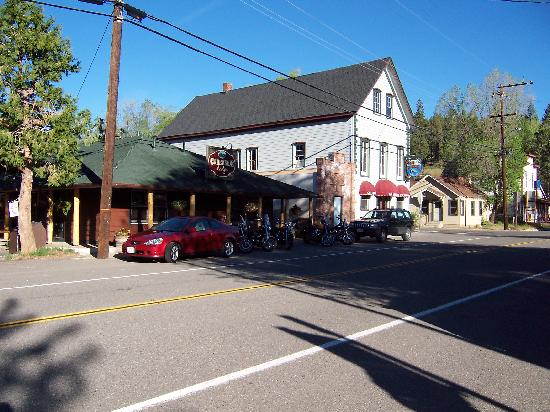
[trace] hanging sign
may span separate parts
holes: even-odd
[[[9,217],[18,217],[19,215],[18,206],[18,202],[19,201],[16,200],[8,202]]]
[[[415,157],[407,157],[405,160],[405,166],[406,174],[411,177],[416,177],[420,175],[423,169],[423,167],[422,163],[420,159]]]
[[[238,151],[221,147],[208,146],[206,158],[207,162],[206,177],[211,178],[218,178],[228,180],[230,180],[234,178],[238,165]]]

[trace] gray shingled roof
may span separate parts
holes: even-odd
[[[159,138],[170,138],[206,134],[253,126],[270,125],[278,123],[330,116],[346,115],[350,116],[358,110],[358,106],[309,87],[292,79],[287,79],[208,95],[195,97],[160,134]],[[401,101],[407,101],[390,57],[373,61],[302,76],[298,77],[302,81],[342,97],[353,103],[362,104],[380,76],[380,72],[387,68],[397,78],[396,82]],[[284,88],[279,85],[293,89],[328,103],[326,104]],[[410,108],[405,102],[407,115],[412,119]]]

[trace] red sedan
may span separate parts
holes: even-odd
[[[235,251],[235,247],[239,231],[237,227],[228,225],[214,219],[206,217],[175,217],[166,220],[148,230],[130,236],[122,246],[124,256],[155,259],[163,259],[167,262],[175,262],[183,255],[218,253],[225,257],[231,256]]]

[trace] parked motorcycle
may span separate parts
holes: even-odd
[[[285,222],[283,226],[279,227],[278,219],[274,223],[274,227],[272,231],[272,235],[277,239],[277,245],[289,251],[293,246],[295,235],[295,223],[289,222]]]
[[[303,238],[305,243],[317,242],[321,245],[326,247],[334,245],[336,238],[335,233],[333,233],[324,216],[320,221],[322,229],[315,225],[310,221],[306,227],[303,233]]]
[[[254,228],[248,227],[247,234],[253,245],[253,246],[260,247],[266,251],[272,251],[277,245],[277,239],[272,235],[272,231],[268,213],[262,217],[262,225],[258,228]]]
[[[350,245],[354,242],[355,238],[354,232],[351,230],[350,226],[345,219],[340,221],[337,225],[332,228],[332,231],[335,236],[335,240],[341,242],[345,245]]]
[[[239,236],[237,244],[239,250],[244,253],[248,253],[252,251],[253,247],[253,243],[249,236],[249,229],[245,219],[241,214],[238,224],[239,232]]]

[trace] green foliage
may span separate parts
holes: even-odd
[[[280,80],[284,80],[288,78],[288,77],[292,78],[296,78],[300,76],[301,74],[301,70],[300,68],[296,68],[292,70],[291,70],[286,78],[286,76],[277,76],[275,80],[279,81]]]
[[[30,253],[10,254],[6,255],[5,258],[6,261],[43,258],[52,257],[68,257],[76,255],[76,253],[73,249],[57,247],[53,247],[45,246],[46,247],[41,247]]]
[[[511,75],[494,70],[479,85],[471,84],[463,90],[456,86],[443,94],[439,100],[434,115],[429,119],[425,119],[422,102],[418,101],[415,122],[418,127],[411,134],[411,153],[423,159],[424,163],[444,168],[442,174],[453,177],[464,176],[486,192],[492,194],[490,197],[498,202],[502,197],[500,190],[500,128],[498,120],[489,117],[500,113],[500,99],[494,95],[499,84],[513,83],[517,82]],[[505,128],[506,171],[508,195],[519,190],[527,153],[533,152],[538,155],[538,160],[541,164],[546,161],[550,162],[550,120],[547,134],[539,124],[532,101],[532,97],[527,95],[523,87],[506,89],[505,113],[516,112],[518,116],[506,117]],[[550,172],[550,164],[544,168]],[[550,117],[550,104],[547,113]],[[542,165],[540,171],[544,174]]]
[[[0,165],[20,171],[28,168],[39,177],[47,180],[50,185],[56,186],[72,182],[76,177],[80,165],[76,158],[77,146],[77,137],[81,131],[79,123],[75,121],[77,117],[75,101],[62,93],[61,89],[54,85],[65,75],[78,71],[78,64],[73,58],[68,41],[61,38],[61,30],[59,26],[55,26],[53,20],[44,16],[40,8],[33,4],[16,0],[6,0],[0,9]]]
[[[138,136],[147,138],[151,138],[159,135],[162,130],[175,118],[177,114],[147,99],[139,104],[135,102],[126,102],[122,108],[120,117],[117,122],[120,128],[119,133],[120,137],[132,136],[130,137]]]

